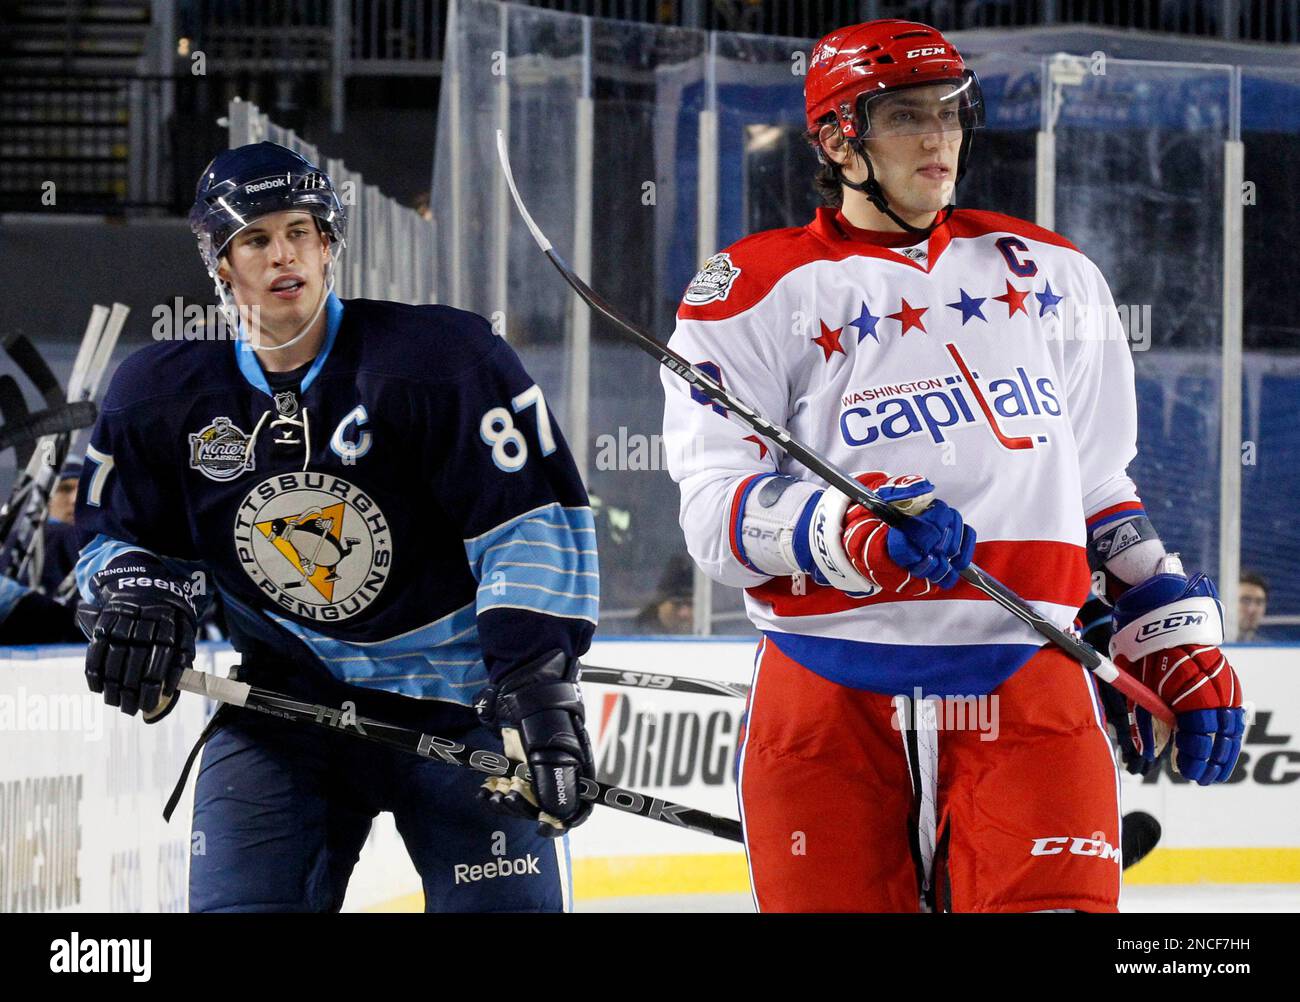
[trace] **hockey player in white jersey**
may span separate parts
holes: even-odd
[[[984,112],[978,79],[939,31],[893,19],[839,29],[816,45],[805,85],[809,134],[823,166],[817,180],[827,203],[808,226],[758,233],[711,257],[685,293],[671,345],[735,394],[917,518],[904,530],[888,527],[665,371],[665,431],[671,473],[681,487],[681,522],[692,557],[714,580],[745,589],[749,618],[763,632],[738,766],[739,796],[756,903],[761,910],[1114,911],[1120,886],[1118,783],[1096,691],[1089,673],[958,576],[972,559],[1066,629],[1095,581],[1115,606],[1114,657],[1170,704],[1178,724],[1172,736],[1130,705],[1134,750],[1151,759],[1171,744],[1181,774],[1204,785],[1229,778],[1244,730],[1240,684],[1221,653],[1222,615],[1213,585],[1166,553],[1125,470],[1137,451],[1133,365],[1106,282],[1095,265],[1064,237],[1021,220],[952,205]]]

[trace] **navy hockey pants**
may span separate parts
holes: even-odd
[[[377,812],[390,810],[424,887],[426,911],[567,911],[570,881],[567,839],[546,839],[537,834],[533,822],[494,812],[474,797],[484,777],[479,773],[320,729],[239,710],[213,735],[205,747],[194,800],[192,847],[189,887],[190,910],[196,912],[337,911],[343,902],[348,880]],[[455,737],[470,746],[502,751],[499,737],[480,727]]]

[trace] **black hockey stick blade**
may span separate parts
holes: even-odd
[[[830,486],[864,507],[890,526],[903,526],[911,517],[891,505],[777,424],[765,418],[679,354],[621,316],[614,307],[592,290],[567,264],[534,221],[520,195],[511,170],[504,134],[498,129],[497,144],[499,160],[516,207],[540,248],[576,293],[664,366],[796,459]],[[959,573],[962,578],[1083,666],[1172,728],[1176,725],[1173,713],[1155,693],[1131,675],[1121,671],[1111,660],[1078,637],[1057,627],[1010,589],[972,562]]]
[[[367,718],[332,707],[298,701],[275,692],[207,673],[185,670],[179,688],[223,702],[287,720],[321,726],[334,731],[493,776],[514,775],[527,782],[531,779],[527,765],[490,750],[469,748],[460,742]],[[580,798],[628,813],[738,842],[743,841],[739,821],[584,778],[580,780]]]
[[[28,414],[12,421],[7,417],[0,429],[0,451],[12,447],[26,446],[28,457],[37,441],[44,436],[65,434],[94,425],[97,415],[97,408],[94,402],[87,400],[61,404],[59,407]],[[0,379],[0,393],[4,389]],[[0,412],[4,404],[0,403]]]
[[[12,375],[6,373],[0,376],[0,418],[4,425],[0,429],[1,436],[7,428],[18,426],[28,415],[28,408],[20,387]],[[34,450],[34,443],[14,442],[16,467],[20,471],[25,469]]]
[[[4,347],[14,361],[24,373],[34,384],[49,408],[56,408],[66,401],[65,393],[54,374],[37,349],[24,334],[12,334],[4,338]]]

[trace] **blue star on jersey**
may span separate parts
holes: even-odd
[[[865,337],[870,335],[879,345],[880,341],[876,329],[877,324],[881,317],[875,316],[870,311],[867,303],[863,300],[861,312],[857,318],[849,322],[849,326],[856,327],[858,331],[857,344],[861,343]]]
[[[945,304],[950,308],[958,310],[962,313],[962,327],[974,316],[987,323],[987,318],[982,314],[981,307],[986,298],[972,298],[964,289],[960,289],[960,302]]]
[[[1057,309],[1057,305],[1065,296],[1053,294],[1050,286],[1050,282],[1045,281],[1045,287],[1043,292],[1034,294],[1039,301],[1040,305],[1039,317],[1045,316],[1049,312],[1059,317]]]

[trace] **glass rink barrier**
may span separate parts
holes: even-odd
[[[630,24],[476,0],[461,0],[450,19],[435,168],[439,288],[445,302],[488,315],[538,373],[599,501],[603,632],[750,634],[737,592],[711,584],[691,566],[677,525],[678,495],[665,467],[659,368],[581,305],[538,250],[515,212],[496,164],[495,133],[504,130],[521,193],[560,255],[629,319],[667,340],[681,294],[705,258],[752,231],[807,223],[816,207],[813,154],[804,137],[802,84],[812,41]],[[976,136],[958,204],[1026,218],[1060,232],[1097,263],[1110,286],[1135,360],[1140,421],[1139,454],[1130,470],[1161,534],[1189,567],[1215,576],[1235,636],[1238,574],[1259,571],[1268,581],[1273,639],[1300,639],[1300,582],[1290,570],[1300,555],[1300,534],[1286,499],[1300,495],[1300,468],[1288,433],[1300,395],[1295,364],[1297,288],[1278,253],[1297,211],[1283,165],[1295,162],[1300,77],[1293,69],[1245,69],[1196,58],[1198,41],[1187,41],[1185,63],[1019,52],[1011,34],[953,35],[982,79],[987,125]]]

